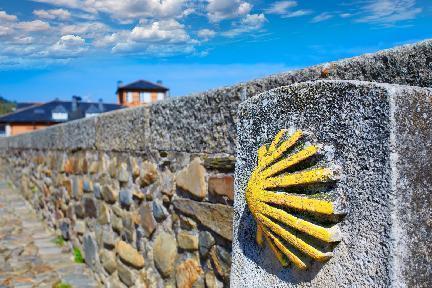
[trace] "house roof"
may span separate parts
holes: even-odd
[[[0,123],[61,123],[66,121],[64,120],[52,118],[52,113],[69,113],[68,121],[78,119],[85,117],[85,113],[92,105],[96,107],[99,113],[111,111],[123,108],[123,106],[116,104],[95,103],[89,102],[79,102],[77,111],[72,111],[72,101],[63,101],[56,100],[42,104],[36,105],[21,109],[15,112],[7,114],[1,117],[0,118]],[[98,110],[99,105],[102,105],[103,111]]]
[[[139,80],[129,84],[120,86],[117,90],[116,93],[120,91],[128,90],[131,91],[139,91],[141,90],[146,91],[165,92],[169,90],[169,89],[159,84],[144,80]]]

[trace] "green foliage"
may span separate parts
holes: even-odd
[[[14,111],[15,106],[16,108],[16,103],[9,101],[0,96],[0,115],[6,114]]]
[[[81,252],[79,248],[75,247],[73,250],[74,257],[74,261],[77,263],[84,263],[84,259]]]
[[[62,236],[58,236],[54,239],[54,243],[59,246],[62,247],[64,246],[65,241],[63,237]]]
[[[67,283],[63,282],[60,282],[56,284],[52,287],[55,288],[73,288],[73,286]]]

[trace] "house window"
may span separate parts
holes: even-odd
[[[150,103],[151,101],[151,93],[147,92],[140,92],[140,102],[143,103]]]
[[[66,113],[59,113],[53,112],[52,115],[52,119],[57,120],[68,120],[68,114]]]
[[[157,100],[159,101],[164,100],[165,96],[165,93],[161,92],[160,91],[157,95]]]
[[[101,113],[85,113],[85,118],[94,117],[99,115]]]
[[[132,103],[133,101],[133,97],[132,92],[127,92],[126,97],[127,95],[127,101],[128,103]]]

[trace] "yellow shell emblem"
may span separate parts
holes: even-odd
[[[288,131],[284,129],[277,134],[271,144],[261,146],[258,150],[258,163],[249,180],[246,191],[246,202],[257,223],[257,232],[256,239],[258,244],[262,246],[265,240],[281,264],[285,267],[291,262],[302,270],[308,267],[311,259],[322,262],[326,261],[332,257],[331,244],[341,240],[340,228],[335,225],[321,225],[309,219],[334,219],[338,213],[331,202],[314,195],[299,193],[299,189],[322,183],[333,182],[339,178],[337,169],[319,167],[315,164],[307,168],[301,168],[302,164],[310,160],[319,153],[320,145],[310,145],[306,147],[301,147],[301,140],[304,135],[302,131],[298,130],[288,137]],[[286,190],[282,192],[276,190]]]

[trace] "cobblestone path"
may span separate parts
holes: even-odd
[[[62,248],[55,244],[55,234],[46,228],[42,222],[38,218],[36,214],[28,202],[17,192],[10,189],[6,183],[0,181],[0,288],[11,287],[98,287],[97,282],[93,278],[91,272],[85,264],[79,264],[74,262],[71,252],[62,251]],[[69,284],[70,286],[64,285],[62,286],[58,283]]]

